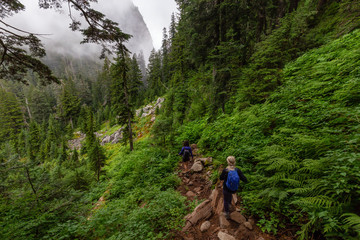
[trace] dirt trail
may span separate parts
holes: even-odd
[[[231,208],[231,220],[226,220],[223,214],[223,204],[222,187],[221,183],[217,183],[215,189],[211,189],[212,184],[210,180],[210,171],[212,168],[212,158],[204,158],[198,153],[198,149],[196,145],[192,145],[194,160],[190,165],[201,164],[204,168],[200,171],[201,167],[193,171],[186,173],[180,164],[178,174],[182,182],[177,190],[190,201],[198,201],[197,206],[194,211],[185,217],[186,221],[186,226],[180,231],[176,233],[177,236],[173,239],[196,240],[219,240],[273,240],[278,239],[287,240],[293,238],[274,236],[263,233],[256,225],[255,220],[250,216],[243,216],[241,213],[242,207],[240,198],[234,194]]]

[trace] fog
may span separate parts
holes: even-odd
[[[68,6],[66,5],[59,11],[52,9],[39,9],[37,0],[22,0],[21,2],[26,6],[26,10],[4,20],[16,27],[27,31],[39,34],[47,34],[40,37],[47,51],[65,55],[71,54],[74,57],[88,57],[96,59],[100,56],[101,48],[94,44],[80,44],[82,37],[79,32],[74,32],[69,29],[70,20]],[[118,23],[121,30],[126,33],[133,35],[133,36],[126,45],[132,53],[139,53],[142,49],[147,60],[153,45],[152,39],[149,31],[138,9],[131,0],[99,0],[99,3],[92,4],[93,8],[102,12],[110,19]],[[74,9],[72,13],[78,21],[80,18]]]

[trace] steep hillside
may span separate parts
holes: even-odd
[[[212,123],[206,125],[206,119],[194,121],[179,127],[180,139],[189,139],[193,142],[198,142],[200,147],[215,156],[219,162],[224,164],[227,155],[237,155],[241,167],[250,180],[241,193],[248,213],[254,214],[260,219],[258,223],[264,231],[277,233],[280,229],[295,228],[302,239],[337,236],[346,239],[355,239],[358,233],[357,222],[359,211],[359,184],[360,180],[359,149],[359,122],[360,44],[360,31],[355,31],[318,49],[308,52],[284,68],[284,84],[278,91],[274,92],[264,104],[258,104],[230,115],[221,115]]]

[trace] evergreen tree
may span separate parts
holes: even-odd
[[[71,124],[72,128],[74,128],[73,121],[75,120],[79,113],[80,109],[80,100],[71,90],[70,85],[64,85],[62,89],[62,91],[60,95],[60,107],[61,105],[60,113],[62,117],[66,122]]]
[[[92,111],[88,107],[87,112],[86,127],[85,132],[86,136],[85,139],[85,143],[81,150],[82,150],[82,153],[89,153],[90,150],[92,145],[93,145],[96,140],[95,131],[94,115]]]
[[[39,153],[41,144],[41,130],[39,125],[34,120],[30,122],[29,129],[29,136],[27,145],[27,149],[29,158],[31,161],[35,161],[36,158],[38,153]]]
[[[29,112],[31,112],[31,117],[39,123],[43,121],[48,119],[52,111],[51,107],[51,103],[48,100],[45,92],[44,89],[40,89],[36,87],[32,84],[27,91],[25,89],[25,101],[28,102]]]
[[[172,40],[175,38],[176,30],[176,24],[175,13],[172,13],[171,18],[171,20],[169,30],[169,38],[170,44],[172,44]]]
[[[164,84],[162,81],[161,57],[161,53],[156,51],[154,48],[151,52],[149,59],[149,63],[147,69],[147,77],[148,75],[147,82],[148,82],[147,87],[147,97],[151,99],[153,99],[160,96],[164,93]]]
[[[79,160],[79,156],[78,152],[74,147],[74,149],[71,156],[70,161],[73,166],[77,166],[75,165],[78,164]]]
[[[169,56],[169,48],[170,46],[169,39],[168,37],[166,28],[164,28],[163,31],[163,37],[161,50],[162,68],[162,82],[163,82],[165,86],[167,86],[169,81],[170,81],[170,75]]]
[[[139,54],[136,55],[134,54],[136,57],[137,62],[141,71],[142,77],[142,82],[145,87],[146,83],[146,64],[144,54],[142,50],[141,50]]]
[[[96,139],[92,144],[90,147],[88,154],[88,158],[90,163],[91,169],[95,171],[97,177],[97,181],[99,181],[101,169],[105,164],[106,157],[105,156],[104,150],[100,143],[98,139]]]
[[[130,145],[130,150],[133,151],[133,139],[132,124],[132,120],[134,116],[134,102],[132,102],[136,100],[136,95],[138,91],[140,83],[139,79],[129,79],[129,67],[127,62],[125,50],[119,50],[118,56],[115,63],[112,64],[111,69],[113,81],[112,86],[112,105],[114,113],[117,114],[117,120],[119,125],[123,125],[126,124],[127,126],[125,133],[127,133]]]
[[[92,85],[92,93],[93,105],[95,108],[99,108],[100,106],[104,106],[108,104],[110,104],[111,96],[111,81],[110,66],[110,62],[108,58],[105,58],[102,70],[95,81]]]
[[[133,59],[129,59],[129,69],[128,76],[129,94],[130,98],[129,99],[130,102],[133,107],[138,107],[140,106],[142,102],[143,96],[140,95],[140,91],[143,84],[142,83],[141,78],[142,80],[142,75],[141,70],[137,61],[136,55],[134,54],[132,58]]]
[[[67,144],[65,140],[65,138],[62,142],[61,147],[59,153],[58,160],[60,164],[67,162],[68,158],[67,148],[68,150]]]
[[[17,134],[20,132],[23,125],[23,121],[24,121],[19,102],[14,94],[7,92],[4,89],[0,88],[0,142],[10,139],[16,139]]]

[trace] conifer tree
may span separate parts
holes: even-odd
[[[136,98],[136,94],[138,91],[140,83],[139,79],[129,79],[129,67],[127,62],[126,53],[124,49],[120,49],[117,57],[115,63],[112,64],[111,69],[112,76],[113,80],[112,87],[112,104],[113,110],[116,115],[118,124],[121,125],[127,124],[126,133],[127,133],[131,152],[133,149],[133,143],[132,120],[134,116],[134,102]]]
[[[133,59],[129,59],[129,70],[128,74],[129,88],[129,92],[130,100],[129,98],[130,103],[136,107],[140,106],[141,104],[142,97],[140,95],[140,91],[143,84],[141,80],[142,79],[142,75],[141,70],[137,61],[136,55],[134,54],[132,58]]]
[[[88,107],[87,111],[87,115],[85,133],[86,134],[85,143],[83,147],[82,148],[82,152],[85,153],[89,153],[91,147],[94,142],[95,142],[96,138],[95,133],[94,135],[95,130],[94,119],[94,115],[92,111]]]
[[[169,30],[169,40],[172,45],[172,43],[173,39],[175,38],[176,30],[176,23],[175,14],[173,13],[172,12],[171,19]]]
[[[60,164],[61,164],[67,161],[68,157],[67,148],[68,150],[67,144],[65,140],[66,139],[63,139],[59,153],[58,159]]]
[[[164,92],[164,85],[162,81],[162,77],[161,58],[161,53],[156,51],[154,48],[151,52],[149,59],[149,63],[147,69],[147,73],[148,77],[147,82],[148,80],[147,89],[147,95],[150,99],[154,99],[156,97],[161,96]]]
[[[90,162],[91,169],[95,171],[97,177],[97,181],[99,181],[101,169],[105,164],[106,157],[105,156],[104,150],[100,143],[98,139],[95,139],[95,140],[90,147],[88,154],[89,164]]]
[[[165,88],[167,88],[168,83],[170,79],[170,75],[169,56],[169,50],[170,44],[166,28],[164,28],[163,31],[163,37],[161,51],[161,55],[162,63],[161,67],[162,77],[162,81],[164,84]]]
[[[0,88],[0,142],[9,139],[16,139],[16,135],[20,132],[23,125],[23,115],[21,111],[20,105],[15,95],[9,92],[6,92],[4,89]]]
[[[142,77],[142,79],[141,79],[144,86],[146,85],[146,64],[144,54],[142,50],[141,50],[139,54],[134,54],[135,57],[136,55],[136,59],[138,64],[141,71]]]
[[[66,122],[71,124],[72,128],[74,128],[73,121],[75,120],[79,113],[80,109],[80,100],[76,95],[71,92],[70,86],[65,85],[62,90],[60,97],[61,115],[62,117]]]
[[[29,129],[29,135],[28,142],[27,146],[28,156],[31,161],[35,161],[36,158],[38,153],[39,153],[41,144],[41,130],[38,124],[34,120],[30,122]]]
[[[74,149],[71,156],[70,161],[73,166],[75,166],[79,161],[79,155],[77,150],[76,149],[75,147]]]

